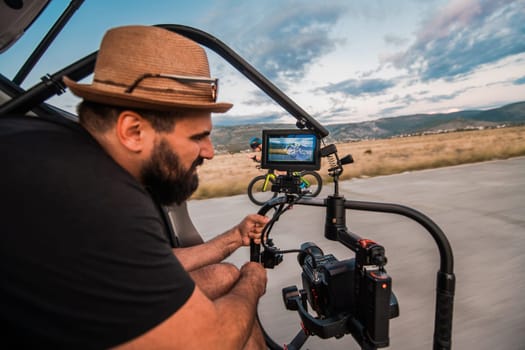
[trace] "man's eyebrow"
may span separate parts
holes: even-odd
[[[193,139],[197,139],[209,136],[211,135],[211,131],[207,130],[202,132],[194,134],[190,137]]]

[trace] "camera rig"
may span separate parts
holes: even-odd
[[[339,159],[335,145],[327,145],[320,150],[319,157],[329,157],[330,167],[327,172],[333,179],[335,193],[324,199],[301,197],[294,174],[290,171],[278,177],[271,190],[285,194],[269,201],[260,208],[259,214],[265,215],[273,208],[275,213],[262,232],[261,246],[252,242],[250,248],[250,260],[260,262],[267,268],[273,268],[283,261],[283,253],[298,253],[298,261],[303,270],[302,274],[303,290],[295,286],[285,287],[282,291],[285,308],[298,312],[303,327],[285,349],[299,349],[312,334],[324,339],[351,334],[362,349],[370,350],[389,346],[389,319],[399,316],[399,306],[396,297],[392,291],[392,281],[384,268],[387,262],[384,247],[375,242],[348,231],[346,224],[346,209],[399,214],[414,220],[427,229],[438,245],[441,259],[441,268],[437,276],[437,292],[434,337],[434,349],[451,349],[452,308],[455,284],[455,277],[452,271],[452,252],[447,239],[441,230],[430,218],[411,208],[396,204],[368,202],[347,200],[339,194],[339,177],[343,171],[343,165],[353,163],[351,154]],[[300,249],[282,250],[275,247],[269,233],[281,214],[294,205],[301,205],[325,207],[325,230],[324,235],[326,239],[339,242],[355,253],[355,258],[339,261],[331,254],[325,255],[319,247],[309,242],[302,244]],[[277,343],[263,330],[268,346],[272,349],[284,349]],[[316,318],[308,312],[308,303],[317,314]]]
[[[299,349],[310,335],[314,335],[324,339],[335,337],[339,338],[350,333],[363,349],[373,349],[389,346],[389,320],[400,315],[397,299],[392,291],[392,281],[385,269],[387,261],[384,247],[369,239],[364,239],[348,231],[345,222],[345,199],[338,194],[338,178],[343,169],[341,165],[353,163],[351,155],[339,160],[335,145],[329,145],[316,154],[320,156],[333,157],[329,174],[333,177],[336,190],[333,196],[328,197],[322,202],[327,209],[325,225],[325,235],[327,239],[339,241],[355,253],[355,258],[339,261],[331,254],[325,254],[316,244],[309,242],[303,243],[299,250],[280,250],[273,245],[273,241],[269,237],[269,232],[281,214],[292,205],[297,203],[301,204],[301,191],[298,176],[291,171],[277,177],[271,190],[286,194],[268,202],[259,210],[259,214],[264,215],[272,208],[277,207],[274,215],[263,231],[262,240],[263,251],[252,242],[250,260],[260,262],[267,268],[273,268],[282,262],[284,253],[298,253],[298,262],[302,269],[302,278],[303,290],[293,286],[282,288],[282,294],[285,307],[289,310],[297,311],[301,319],[302,329],[290,344],[286,345],[286,349]],[[280,348],[266,333],[271,348]],[[309,304],[318,316],[313,316],[308,311]],[[264,150],[269,148],[263,148],[263,158],[267,156]]]
[[[342,165],[352,162],[349,156],[339,159],[335,145],[329,145],[320,150],[321,156],[329,156],[332,161],[329,173],[334,179],[335,194],[324,199],[314,198],[303,198],[295,192],[294,174],[287,173],[278,184],[277,191],[286,194],[267,202],[258,212],[264,214],[273,208],[278,207],[270,228],[287,205],[302,205],[326,207],[325,237],[330,240],[336,240],[356,253],[355,259],[339,261],[330,255],[325,255],[315,244],[306,243],[298,250],[304,289],[304,293],[293,286],[282,290],[286,308],[298,311],[308,331],[300,331],[286,348],[291,350],[301,347],[309,336],[315,334],[324,338],[341,336],[350,332],[363,349],[372,349],[388,345],[388,320],[398,314],[397,302],[391,291],[391,281],[384,269],[386,262],[383,247],[372,241],[360,238],[346,229],[345,210],[356,210],[400,214],[420,223],[431,235],[439,248],[440,262],[437,279],[433,350],[450,349],[455,281],[452,250],[446,237],[439,227],[429,218],[416,210],[396,204],[368,202],[347,200],[338,194],[338,178],[342,171]],[[66,90],[61,78],[68,76],[77,82],[93,73],[97,51],[46,77],[25,92],[19,85],[40,55],[82,1],[74,1],[64,13],[17,75],[15,83],[2,78],[0,82],[12,98],[0,106],[0,115],[32,113],[50,118],[77,120],[75,116],[45,103],[52,96],[61,94]],[[294,117],[298,128],[311,130],[321,140],[330,133],[326,129],[229,47],[210,34],[191,27],[173,24],[160,24],[159,26],[187,37],[217,53]],[[268,237],[263,243],[263,250],[252,242],[250,249],[251,260],[260,261],[268,267],[273,267],[282,261],[282,254],[292,251],[280,251],[271,244]],[[268,336],[265,332],[266,344],[272,349],[283,349]],[[307,300],[318,314],[315,318],[307,312]],[[361,305],[369,305],[364,310],[360,310]],[[319,294],[326,298],[320,299]]]

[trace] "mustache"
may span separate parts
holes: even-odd
[[[192,164],[191,167],[192,169],[196,169],[197,167],[202,165],[204,161],[204,158],[203,158],[199,156]]]
[[[197,167],[201,166],[204,162],[205,159],[199,156],[199,157],[194,160],[191,165],[189,169],[190,170],[196,171]],[[173,160],[175,159],[170,159],[169,163],[172,164],[178,164],[178,161]],[[173,172],[174,169],[172,169],[171,168],[170,173]]]

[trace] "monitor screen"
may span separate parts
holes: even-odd
[[[297,171],[300,170],[318,170],[320,166],[319,140],[313,132],[305,130],[263,130],[262,167],[266,169],[287,170]]]

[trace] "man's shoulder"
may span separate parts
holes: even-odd
[[[52,183],[63,181],[65,177],[71,182],[79,181],[97,183],[103,178],[107,180],[118,179],[128,183],[129,175],[118,166],[107,154],[96,140],[79,124],[68,120],[52,120],[34,117],[14,117],[0,118],[0,161],[10,169],[9,173],[16,177],[27,173],[22,169],[31,169],[41,177],[42,181],[46,180]],[[57,173],[63,174],[59,178],[55,178]]]
[[[10,142],[17,142],[15,141],[25,142],[26,139],[31,139],[35,141],[39,140],[47,140],[51,142],[62,136],[81,140],[87,138],[87,132],[78,123],[64,119],[65,120],[55,119],[57,120],[37,117],[17,116],[9,116],[0,118],[0,141],[10,139]]]

